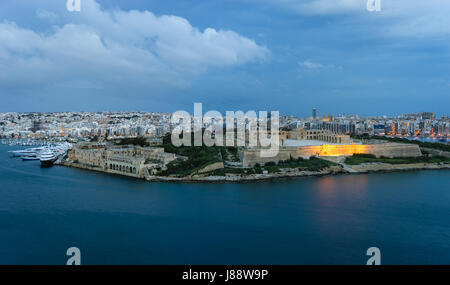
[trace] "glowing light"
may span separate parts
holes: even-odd
[[[356,154],[368,153],[368,147],[365,145],[352,144],[346,145],[332,145],[324,144],[326,145],[317,146],[303,147],[301,152],[305,152],[309,155],[328,156],[350,156]]]

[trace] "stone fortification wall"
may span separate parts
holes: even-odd
[[[378,157],[417,157],[422,155],[420,148],[416,145],[410,144],[384,143],[386,144],[362,145],[358,144],[342,145],[330,145],[293,147],[281,147],[277,155],[274,154],[272,157],[262,157],[259,148],[241,150],[239,154],[244,166],[252,166],[256,164],[264,164],[270,162],[274,162],[278,163],[279,161],[288,160],[291,158],[295,159],[299,157],[306,158],[313,156],[349,156],[355,154],[372,154]]]

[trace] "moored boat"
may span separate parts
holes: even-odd
[[[21,157],[23,161],[27,161],[40,160],[40,157],[36,156],[24,156],[22,157]]]
[[[23,150],[10,151],[10,153],[12,153],[14,157],[18,157],[33,156],[37,155],[37,154],[43,150],[43,148],[41,147],[37,148],[30,148]]]
[[[41,163],[41,166],[44,167],[48,167],[53,166],[54,163],[57,159],[57,157],[54,152],[50,151],[51,150],[47,150],[43,152],[42,152],[39,158]]]

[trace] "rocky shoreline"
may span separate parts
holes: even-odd
[[[255,174],[243,176],[239,175],[217,176],[196,176],[179,178],[175,177],[149,176],[141,178],[149,182],[183,183],[250,183],[288,179],[292,179],[304,177],[316,177],[355,174],[381,173],[394,172],[410,171],[427,170],[450,170],[450,164],[437,163],[429,164],[420,163],[412,164],[397,164],[375,163],[365,163],[363,164],[350,166],[355,172],[350,172],[339,166],[335,166],[327,168],[321,171],[314,172],[310,171],[287,171],[283,173],[259,174]],[[84,165],[69,163],[61,163],[62,166],[71,167],[93,171],[107,173],[114,175],[118,175],[118,174],[106,172],[99,168]]]
[[[182,178],[170,177],[164,177],[154,176],[146,180],[150,182],[162,182],[185,183],[221,183],[219,184],[228,183],[253,183],[258,182],[278,180],[285,179],[291,179],[303,177],[309,177],[318,176],[316,177],[331,175],[344,174],[333,171],[325,170],[326,171],[314,172],[310,172],[306,171],[295,174],[261,174],[242,176],[217,176],[195,177],[186,177]]]
[[[250,183],[279,180],[300,178],[305,177],[318,177],[340,175],[347,175],[351,174],[355,175],[359,174],[380,173],[399,172],[425,170],[450,170],[450,165],[445,165],[431,164],[419,166],[415,164],[409,165],[392,165],[384,167],[370,168],[351,173],[342,169],[341,171],[332,170],[328,169],[318,172],[301,171],[296,173],[270,174],[264,174],[241,176],[218,176],[196,177],[186,177],[182,178],[168,177],[159,177],[155,176],[145,180],[151,182],[161,182],[184,183]]]

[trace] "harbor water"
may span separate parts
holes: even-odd
[[[379,247],[382,264],[450,264],[450,172],[446,170],[318,177],[243,184],[205,184],[149,183],[141,180],[63,167],[41,168],[39,161],[25,161],[13,158],[8,151],[24,147],[0,145],[0,264],[66,264],[66,249],[77,246],[81,251],[81,264],[365,264],[368,258],[365,251],[370,247]]]

